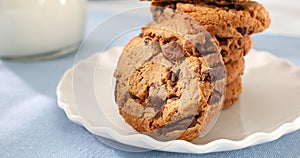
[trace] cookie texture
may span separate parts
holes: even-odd
[[[244,58],[240,58],[239,60],[229,63],[225,64],[226,72],[226,83],[229,84],[235,80],[242,75],[243,75],[245,67],[245,65]]]
[[[223,109],[226,109],[232,106],[239,98],[242,92],[242,79],[243,78],[239,77],[237,78],[232,82],[227,85],[226,86],[226,95],[224,104]]]
[[[139,37],[135,37],[128,43],[119,59],[117,68],[114,74],[116,81],[115,98],[119,108],[119,112],[128,124],[138,131],[146,134],[160,140],[164,140],[181,139],[190,141],[200,136],[206,129],[210,122],[222,108],[223,102],[225,98],[225,68],[219,50],[214,41],[204,29],[198,28],[196,24],[189,20],[185,19],[181,21],[176,17],[176,23],[173,21],[168,21],[159,24],[151,23],[143,29],[144,31]]]
[[[240,59],[247,55],[251,48],[252,48],[253,42],[251,36],[244,36],[246,37],[238,38],[221,38],[217,37],[218,43],[219,41],[219,46],[221,49],[221,54],[223,58],[224,64],[239,60]]]
[[[250,1],[249,2],[239,3],[222,4],[200,3],[195,4],[178,2],[162,3],[157,2],[153,2],[151,9],[153,16],[153,20],[160,22],[172,18],[173,13],[175,12],[179,14],[186,14],[194,19],[200,23],[206,30],[212,34],[222,38],[235,37],[239,37],[248,36],[254,33],[262,32],[269,27],[270,23],[270,19],[268,11],[260,4],[256,2]]]

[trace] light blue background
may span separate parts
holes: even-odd
[[[65,71],[73,65],[74,58],[74,54],[60,58],[44,61],[28,63],[17,62],[0,60],[0,157],[111,157],[115,158],[120,157],[151,157],[155,156],[164,157],[176,157],[180,158],[187,157],[268,157],[300,157],[300,130],[284,136],[275,141],[236,151],[223,152],[200,155],[184,154],[179,154],[154,151],[143,153],[130,153],[114,149],[102,143],[82,127],[70,122],[62,110],[58,108],[56,101],[55,89],[61,77]],[[290,60],[295,64],[300,66],[300,57],[299,53],[300,47],[300,38],[265,34],[254,36],[254,48],[258,49],[271,51],[276,55]],[[98,22],[112,14],[108,12],[94,11],[88,11],[88,25],[87,30],[89,30]]]

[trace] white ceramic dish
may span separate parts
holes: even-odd
[[[296,67],[284,60],[276,57],[267,52],[261,52],[252,50],[246,58],[246,69],[243,78],[243,91],[239,101],[232,107],[226,110],[222,111],[220,118],[208,135],[201,139],[201,142],[194,142],[192,143],[180,140],[176,140],[167,142],[160,142],[137,132],[124,122],[122,118],[118,113],[117,105],[114,102],[114,80],[112,75],[122,48],[115,48],[99,54],[99,53],[79,62],[73,68],[68,70],[62,78],[57,88],[58,104],[63,109],[70,120],[83,126],[92,133],[127,145],[153,150],[189,153],[205,153],[238,149],[275,140],[287,133],[300,129],[300,68]]]

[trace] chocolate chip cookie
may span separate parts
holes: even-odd
[[[187,3],[176,2],[164,3],[153,2],[151,9],[153,15],[153,19],[158,22],[164,21],[171,18],[174,14],[174,12],[179,13],[186,14],[194,19],[200,23],[206,30],[212,34],[222,38],[235,37],[239,37],[248,36],[254,33],[262,32],[269,27],[270,23],[270,19],[268,11],[260,4],[256,2],[250,1],[249,2],[239,3],[221,4],[199,3],[195,4]]]
[[[146,134],[160,140],[164,140],[181,139],[190,141],[201,135],[211,121],[222,108],[225,97],[225,70],[223,61],[218,48],[215,44],[214,39],[202,28],[198,28],[197,24],[190,20],[177,18],[175,24],[174,21],[168,21],[158,24],[152,23],[144,28],[144,32],[138,37],[133,38],[124,49],[122,54],[119,59],[117,68],[114,75],[116,79],[115,99],[119,107],[119,112],[128,124],[138,131]]]

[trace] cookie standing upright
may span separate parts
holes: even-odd
[[[195,31],[196,23],[191,22],[194,20],[181,19],[177,16],[176,21],[166,21],[160,24],[152,23],[143,29],[143,33],[139,37],[135,37],[125,48],[119,60],[115,75],[117,80],[116,91],[116,101],[119,106],[120,113],[128,124],[138,131],[149,135],[157,139],[162,140],[182,139],[190,141],[200,136],[206,130],[208,126],[221,110],[223,105],[225,88],[225,68],[218,48],[215,44],[214,39],[202,28],[203,31]]]

